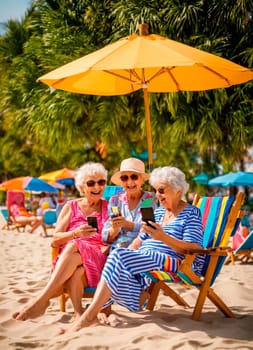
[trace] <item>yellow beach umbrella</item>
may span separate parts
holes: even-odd
[[[121,39],[94,52],[65,65],[40,77],[38,80],[56,89],[60,89],[76,93],[99,95],[116,95],[127,94],[142,89],[144,94],[149,164],[150,171],[152,168],[152,143],[150,121],[149,101],[148,92],[159,92],[196,91],[220,88],[226,88],[233,85],[243,83],[253,79],[253,71],[223,58],[211,54],[161,36],[152,34],[148,35],[147,25],[143,23],[140,27],[140,35],[134,34]]]
[[[44,174],[38,178],[49,182],[56,182],[57,180],[68,179],[74,179],[75,175],[75,171],[71,169],[67,168],[63,168],[61,169]]]

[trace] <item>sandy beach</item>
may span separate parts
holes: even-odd
[[[1,230],[0,246],[1,264],[0,331],[0,349],[8,350],[35,349],[49,349],[53,350],[64,349],[69,350],[110,349],[117,350],[186,349],[253,349],[253,264],[237,264],[225,266],[215,284],[215,289],[236,314],[237,319],[226,319],[209,301],[205,305],[201,320],[197,322],[190,319],[192,308],[185,309],[177,305],[167,297],[161,294],[155,312],[145,311],[139,313],[132,313],[116,305],[113,306],[115,322],[115,327],[101,325],[87,329],[83,329],[74,334],[56,335],[60,328],[69,326],[73,315],[71,304],[68,303],[66,313],[60,312],[58,298],[52,300],[48,309],[44,315],[36,319],[23,322],[12,319],[11,315],[18,310],[31,298],[35,297],[40,289],[45,285],[49,277],[51,260],[50,253],[50,247],[51,237],[45,238],[40,236],[41,228],[33,234],[21,233],[14,231]],[[180,292],[192,306],[195,299],[196,292],[192,290],[186,290],[181,287]],[[88,298],[84,304],[89,302]]]

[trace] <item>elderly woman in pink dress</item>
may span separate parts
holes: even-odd
[[[107,257],[106,252],[107,247],[101,238],[101,233],[104,223],[107,219],[107,202],[102,197],[107,180],[107,170],[99,163],[88,162],[81,167],[76,173],[75,182],[77,188],[83,197],[79,199],[71,200],[65,204],[59,216],[53,237],[52,246],[60,249],[60,254],[54,262],[54,268],[50,279],[44,289],[40,292],[39,296],[19,312],[17,312],[12,316],[17,320],[24,320],[37,317],[45,312],[49,304],[50,299],[60,295],[66,288],[72,302],[76,318],[79,318],[83,312],[82,301],[83,290],[85,286],[96,287],[99,281],[101,272],[105,263]],[[88,224],[88,216],[96,217],[97,221],[97,229]]]

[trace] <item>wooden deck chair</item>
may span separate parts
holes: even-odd
[[[236,260],[247,263],[248,262],[251,260],[253,260],[253,229],[244,240],[236,249],[231,251],[225,263],[225,264],[229,264],[231,261],[233,265]]]
[[[69,296],[67,292],[62,293],[59,298],[60,311],[65,312],[66,310],[66,301],[68,300]],[[93,297],[96,290],[96,288],[86,287],[85,289],[84,287],[83,298],[91,298]],[[59,254],[59,248],[52,247],[51,253],[52,255],[52,261],[54,261]]]
[[[228,317],[235,317],[233,313],[218,296],[211,287],[219,273],[223,265],[226,258],[228,249],[227,244],[230,237],[236,230],[243,215],[241,208],[244,197],[243,193],[238,193],[236,197],[202,197],[196,196],[193,203],[201,210],[204,229],[204,234],[203,241],[204,249],[187,251],[185,258],[181,265],[180,269],[176,274],[158,271],[150,271],[144,274],[152,279],[151,285],[149,290],[150,294],[150,298],[146,309],[153,310],[160,290],[163,290],[165,294],[172,298],[178,304],[189,308],[188,303],[167,284],[170,282],[175,283],[179,283],[183,286],[188,287],[196,287],[199,291],[192,316],[192,320],[199,320],[200,318],[206,297],[207,297]],[[197,254],[205,254],[205,262],[201,277],[197,276],[191,268],[192,262]]]

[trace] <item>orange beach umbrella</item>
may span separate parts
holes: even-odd
[[[76,93],[100,95],[119,95],[133,92],[142,89],[144,94],[149,164],[150,171],[152,167],[152,143],[148,92],[196,91],[220,88],[226,88],[233,85],[243,83],[253,79],[253,71],[223,58],[211,54],[161,36],[152,34],[148,35],[147,24],[141,24],[140,29],[140,35],[134,34],[121,39],[94,52],[71,62],[42,76],[38,80],[56,89],[60,89]]]

